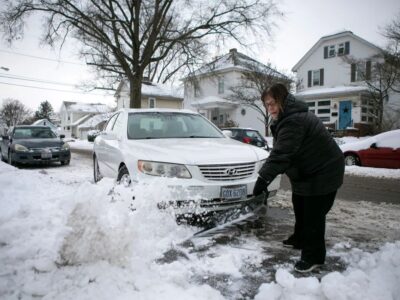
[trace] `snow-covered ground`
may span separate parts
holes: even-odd
[[[273,278],[263,277],[263,265],[274,257],[267,248],[270,243],[279,245],[279,241],[265,241],[252,234],[241,234],[235,243],[215,243],[213,237],[189,239],[198,229],[185,225],[177,226],[173,212],[156,210],[155,202],[168,197],[161,184],[153,187],[134,186],[126,188],[104,179],[97,184],[93,184],[91,161],[79,155],[73,155],[70,166],[36,167],[17,169],[0,161],[0,299],[210,299],[251,299],[243,295],[244,281],[254,277],[255,299],[400,299],[400,207],[395,205],[337,201],[328,219],[328,238],[332,244],[327,257],[337,256],[346,264],[343,270],[326,273],[322,278],[312,274],[308,277],[294,277],[293,264],[298,254],[290,254],[285,264],[276,264]],[[270,205],[274,207],[290,207],[290,194],[280,194]],[[354,239],[345,238],[347,231],[352,231]],[[365,241],[355,243],[357,236]]]

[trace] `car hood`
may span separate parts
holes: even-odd
[[[36,139],[15,139],[13,140],[13,144],[19,144],[24,146],[28,148],[37,148],[56,147],[60,147],[63,143],[60,139],[56,138],[52,139],[38,139],[34,138]]]
[[[185,164],[192,165],[206,164],[237,163],[262,160],[267,158],[268,152],[255,146],[247,145],[228,138],[188,138],[186,139],[165,139],[143,140],[129,140],[127,144],[128,149],[126,149],[127,153],[134,153],[137,158],[141,159]]]

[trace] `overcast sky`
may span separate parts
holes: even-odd
[[[288,72],[313,45],[317,42],[320,37],[343,30],[350,30],[355,34],[381,47],[385,46],[385,40],[380,33],[382,28],[397,16],[400,16],[400,0],[338,0],[334,1],[322,0],[284,0],[278,1],[281,9],[285,14],[284,18],[277,21],[273,39],[265,38],[265,42],[244,49],[232,43],[212,54],[224,54],[232,47],[237,47],[239,51],[247,54],[264,63],[271,62],[279,70]],[[7,98],[18,99],[31,109],[36,111],[41,101],[48,100],[57,112],[60,108],[62,101],[71,101],[103,103],[111,106],[115,104],[112,92],[107,95],[101,91],[94,91],[90,93],[84,93],[74,86],[91,79],[93,75],[80,59],[75,55],[73,42],[69,44],[62,52],[39,46],[39,40],[41,29],[41,24],[37,19],[33,19],[28,22],[24,38],[14,43],[10,49],[3,39],[0,45],[0,67],[8,68],[9,72],[0,68],[0,102]],[[15,79],[9,78],[16,76],[21,79]]]

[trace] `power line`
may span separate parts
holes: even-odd
[[[4,82],[0,82],[0,84],[2,84],[16,86],[28,88],[38,89],[43,90],[48,90],[60,92],[71,93],[82,94],[86,95],[91,94],[89,95],[106,96],[103,94],[92,94],[94,93],[72,91],[64,90],[57,89],[47,88],[32,86],[25,85],[15,84]]]
[[[48,81],[35,78],[32,78],[24,76],[9,75],[1,74],[0,72],[0,77],[5,78],[17,80],[29,81],[43,83],[58,85],[60,85],[76,87],[78,85],[72,84],[59,82],[53,81]]]
[[[70,64],[85,66],[88,66],[85,64],[79,63],[67,61],[54,59],[37,56],[27,54],[16,52],[9,51],[0,49],[0,52],[2,52],[10,54],[18,55],[32,58],[44,60],[57,62],[60,63],[60,62]]]

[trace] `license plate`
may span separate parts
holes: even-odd
[[[245,185],[241,185],[243,186],[227,187],[222,187],[221,190],[221,198],[223,199],[230,200],[246,198],[247,196],[247,186]]]
[[[45,151],[41,152],[41,158],[44,159],[51,159],[52,157],[52,155],[51,151]]]

